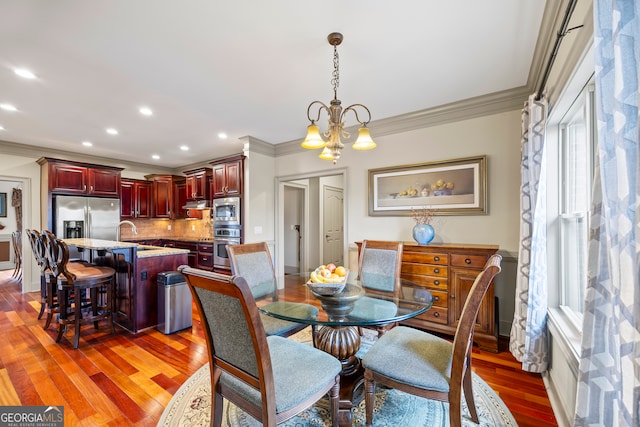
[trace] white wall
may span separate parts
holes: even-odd
[[[517,251],[519,227],[518,223],[520,168],[520,111],[504,113],[387,136],[377,137],[372,129],[378,147],[371,151],[357,152],[347,146],[337,166],[347,168],[348,192],[344,194],[348,213],[347,219],[348,242],[352,244],[365,238],[412,241],[411,230],[414,224],[410,217],[368,217],[368,169],[459,158],[485,154],[488,158],[488,188],[489,214],[469,216],[443,216],[436,219],[436,242],[497,244],[505,251],[514,255]],[[275,170],[278,177],[318,171],[330,172],[334,167],[331,163],[317,159],[317,152],[300,149],[299,153],[277,157]]]
[[[514,310],[515,286],[519,232],[520,153],[521,113],[517,110],[375,138],[375,129],[371,130],[378,145],[375,150],[360,152],[353,151],[348,144],[336,166],[328,162],[317,159],[318,151],[301,150],[297,153],[275,158],[275,174],[281,177],[323,172],[327,176],[336,168],[347,168],[347,181],[344,185],[347,214],[345,218],[350,264],[356,262],[354,242],[369,239],[413,241],[411,232],[414,222],[410,216],[374,217],[368,215],[368,169],[420,163],[481,155],[487,155],[488,183],[488,215],[440,216],[435,218],[436,242],[457,243],[498,244],[504,257],[502,273],[496,279],[495,292],[499,300],[499,334],[509,335]]]
[[[244,166],[245,170],[244,195],[243,200],[244,222],[243,226],[245,242],[271,241],[275,239],[275,183],[274,178],[275,174],[273,157],[255,152],[246,152],[247,157]]]

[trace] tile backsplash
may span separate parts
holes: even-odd
[[[182,237],[193,238],[208,238],[213,237],[213,226],[208,209],[203,212],[203,219],[180,219],[176,220],[154,219],[135,219],[131,221],[136,225],[138,234],[134,235],[131,227],[124,225],[121,228],[121,240],[128,240],[135,239],[170,238],[177,239]]]

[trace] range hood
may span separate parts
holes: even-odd
[[[198,210],[209,209],[210,207],[208,201],[204,200],[196,200],[192,201],[188,201],[182,208],[183,209],[189,209]]]

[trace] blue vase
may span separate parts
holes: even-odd
[[[413,237],[419,245],[426,245],[432,241],[435,236],[435,232],[433,226],[429,224],[416,224],[413,229]]]

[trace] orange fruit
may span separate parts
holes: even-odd
[[[336,266],[335,272],[338,276],[343,277],[346,275],[346,268],[343,266],[338,266],[337,268]]]

